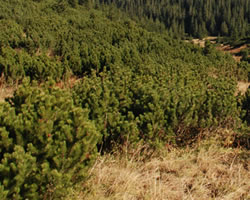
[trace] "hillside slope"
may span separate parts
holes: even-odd
[[[151,150],[162,149],[166,147],[177,148],[193,145],[204,131],[211,133],[219,129],[226,131],[221,140],[225,140],[225,146],[249,148],[249,107],[250,89],[243,95],[236,95],[238,81],[247,81],[249,77],[249,63],[243,62],[237,63],[231,56],[215,49],[208,41],[203,48],[172,37],[165,33],[150,32],[142,27],[143,25],[132,20],[124,13],[110,7],[92,7],[89,1],[83,2],[60,0],[14,0],[2,2],[0,6],[0,62],[1,88],[9,88],[16,91],[0,104],[0,199],[60,199],[66,197],[71,189],[79,183],[84,183],[89,176],[89,172],[99,154],[114,153],[120,150],[136,149],[139,145],[146,146]]]

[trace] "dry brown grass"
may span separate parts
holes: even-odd
[[[13,87],[4,86],[0,86],[0,102],[4,102],[5,98],[10,97],[12,96],[15,90],[15,88]]]
[[[18,86],[16,85],[18,84],[7,84],[5,80],[5,76],[4,78],[3,73],[0,77],[0,102],[4,102],[5,98],[11,97]]]
[[[214,41],[218,38],[216,37],[206,37],[202,39],[192,39],[192,43],[198,45],[199,45],[199,46],[204,48],[205,46],[206,39],[207,41],[208,39],[211,43],[216,44],[216,41]]]
[[[242,94],[242,95],[246,93],[247,90],[250,85],[250,82],[246,82],[240,81],[237,83],[238,92]]]
[[[242,56],[238,56],[237,53],[238,53],[242,50],[248,48],[247,44],[245,44],[239,47],[236,47],[236,48],[229,45],[227,45],[221,44],[221,45],[216,47],[216,49],[226,52],[229,52],[237,62],[240,62],[242,58]],[[204,48],[205,46],[205,41],[208,40],[212,43],[215,44],[216,44],[216,41],[217,37],[205,37],[207,38],[199,39],[192,39],[192,43]],[[189,42],[188,40],[187,42]]]
[[[229,52],[237,62],[240,62],[242,58],[242,56],[236,55],[242,50],[248,48],[247,44],[245,44],[239,47],[233,47],[229,45],[225,45],[221,44],[221,45],[217,47],[217,49],[225,52]]]
[[[56,83],[56,87],[58,87],[62,89],[71,88],[75,87],[73,86],[75,85],[81,81],[83,79],[79,78],[78,78],[74,76],[71,76],[65,80],[60,81]]]
[[[239,149],[223,148],[216,145],[206,145],[205,142],[202,146],[190,149],[174,149],[170,152],[163,152],[155,156],[150,156],[150,152],[142,154],[118,155],[114,156],[110,155],[101,156],[92,169],[90,173],[91,175],[88,181],[83,184],[80,189],[75,190],[67,199],[88,200],[169,200],[180,200],[184,199],[205,200],[211,199],[224,200],[250,200],[250,193],[249,152]]]

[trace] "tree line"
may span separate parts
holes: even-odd
[[[250,2],[247,0],[201,0],[197,1],[193,0],[97,0],[96,2],[103,4],[114,5],[128,13],[133,17],[137,17],[142,20],[145,18],[149,19],[157,23],[163,23],[168,30],[174,34],[182,35],[187,35],[200,38],[208,35],[217,36],[229,36],[235,38],[235,39],[248,36],[250,35]]]

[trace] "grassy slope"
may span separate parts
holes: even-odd
[[[218,145],[211,145],[210,141],[208,145],[204,142],[199,146],[191,148],[163,150],[160,154],[155,155],[151,152],[147,150],[140,154],[140,149],[138,149],[126,154],[113,156],[109,155],[101,156],[91,170],[89,180],[85,183],[77,188],[72,190],[72,193],[65,199],[90,200],[98,199],[101,200],[118,200],[122,199],[127,200],[138,199],[153,200],[162,200],[167,199],[171,200],[188,199],[202,199],[246,200],[250,198],[249,193],[250,184],[249,181],[250,176],[249,169],[249,152],[238,149],[225,148]]]

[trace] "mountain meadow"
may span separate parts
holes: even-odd
[[[188,0],[67,0],[1,0],[0,9],[0,199],[31,200],[35,199],[92,200],[172,200],[189,199],[248,200],[250,184],[250,55],[250,0],[202,0],[198,1]],[[197,40],[202,41],[203,45],[195,44]]]

